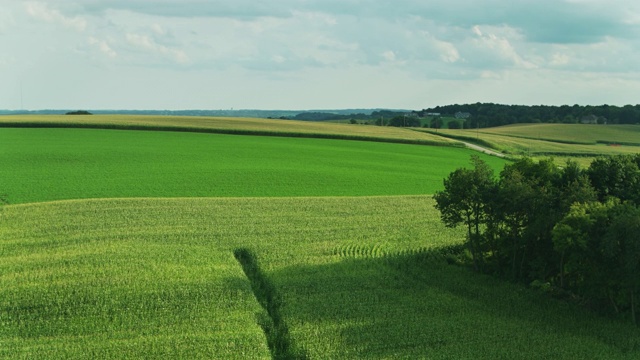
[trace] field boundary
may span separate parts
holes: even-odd
[[[0,122],[0,128],[44,128],[83,129],[121,130],[142,131],[186,132],[195,133],[219,134],[232,135],[266,136],[300,138],[310,138],[361,141],[431,146],[452,147],[462,148],[465,147],[463,143],[450,143],[435,141],[412,139],[388,138],[382,137],[351,135],[316,133],[255,130],[229,129],[194,127],[166,126],[130,124],[101,124],[41,122]]]

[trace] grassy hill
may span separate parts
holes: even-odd
[[[640,146],[640,126],[634,125],[595,125],[573,124],[520,124],[480,130],[482,133],[541,140],[560,143],[593,145],[598,144],[626,144],[630,146]]]
[[[472,151],[447,145],[456,143],[413,130],[373,126],[243,119],[78,116],[74,117],[0,117],[0,193],[7,194],[12,205],[0,207],[0,358],[318,358],[444,358],[637,359],[640,355],[640,329],[620,320],[599,317],[571,303],[555,300],[538,291],[473,273],[457,265],[452,250],[464,241],[464,230],[443,227],[430,194],[442,187],[442,179],[455,168],[468,165]],[[483,156],[498,171],[505,160]],[[522,141],[523,136],[488,135]],[[240,134],[277,136],[236,136]]]
[[[116,197],[235,196],[298,196],[430,194],[442,187],[442,179],[455,168],[469,165],[471,151],[461,148],[328,139],[315,139],[173,132],[45,128],[0,128],[2,192],[11,203],[19,203],[66,199]],[[505,161],[484,156],[498,170]]]
[[[621,154],[632,154],[640,152],[640,126],[634,125],[595,125],[573,124],[519,124],[500,127],[480,129],[454,130],[443,129],[436,132],[432,130],[416,129],[449,138],[476,143],[512,156],[529,156],[535,158],[539,158],[551,156],[562,162],[569,158],[576,159],[584,165],[588,165],[594,157]]]
[[[0,358],[138,358],[142,357],[223,358],[268,358],[267,339],[259,327],[275,327],[268,314],[279,313],[276,337],[286,336],[286,354],[311,358],[590,358],[627,359],[638,358],[640,328],[600,317],[530,290],[449,265],[434,249],[460,243],[464,231],[443,228],[429,196],[372,197],[153,199],[112,199],[72,201],[6,206],[0,222],[0,321]],[[234,255],[240,248],[251,252],[270,287],[254,287],[256,298]]]
[[[12,115],[10,116],[0,116],[0,127],[66,127],[112,129],[182,131],[250,135],[260,135],[327,138],[408,143],[449,146],[461,146],[457,142],[429,134],[415,132],[408,129],[363,125],[341,124],[337,123],[247,118],[157,116],[135,115],[90,115],[84,116],[76,115],[72,116],[64,115]]]

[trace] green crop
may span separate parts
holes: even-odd
[[[595,157],[608,155],[633,154],[640,152],[640,126],[634,125],[595,125],[573,124],[521,124],[493,128],[460,130],[440,130],[438,134],[454,139],[476,143],[504,153],[509,156],[527,156],[540,159],[551,156],[555,158],[558,164],[562,165],[569,159],[575,160],[584,166],[588,166]],[[434,130],[424,130],[434,134]]]
[[[430,195],[442,187],[442,179],[459,166],[469,166],[470,149],[422,146],[426,143],[446,143],[429,134],[403,129],[369,126],[242,119],[126,117],[3,117],[0,121],[0,192],[11,204],[0,208],[0,358],[236,358],[240,359],[443,358],[637,359],[640,355],[640,330],[621,321],[601,318],[573,304],[550,299],[548,295],[449,265],[466,256],[462,247],[465,230],[444,228]],[[480,155],[498,172],[505,161]],[[279,137],[223,135],[218,133],[271,134]],[[377,141],[373,142],[302,138],[297,136]],[[413,142],[421,145],[387,143],[378,141]]]
[[[338,140],[167,132],[76,129],[30,129],[0,128],[0,165],[1,193],[6,194],[10,203],[21,203],[65,199],[123,197],[156,197],[261,196],[319,196],[431,194],[442,187],[442,178],[457,167],[468,165],[471,151],[459,148]],[[505,161],[486,157],[488,161],[499,170]]]
[[[461,244],[465,230],[444,228],[429,196],[386,196],[370,197],[155,199],[82,200],[5,206],[0,217],[0,357],[11,358],[167,358],[268,358],[267,337],[260,328],[271,327],[287,333],[287,354],[317,358],[587,358],[636,359],[640,348],[638,328],[598,317],[569,304],[559,302],[516,285],[508,284],[446,263],[455,259],[438,249]],[[255,257],[243,265],[235,258]],[[255,275],[250,282],[242,270]],[[277,315],[278,323],[264,319]],[[260,270],[247,270],[252,264]]]
[[[100,115],[78,116],[54,115],[19,115],[15,116],[0,116],[0,127],[55,128],[81,128],[162,131],[173,131],[252,135],[318,138],[327,138],[421,144],[425,145],[462,146],[454,141],[429,134],[395,127],[389,127],[371,126],[304,121],[227,117],[169,116],[121,115]]]

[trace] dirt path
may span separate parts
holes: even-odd
[[[505,157],[505,155],[487,148],[482,147],[474,144],[462,141],[459,142],[461,142],[468,148],[477,151],[482,152],[486,154],[503,158]]]

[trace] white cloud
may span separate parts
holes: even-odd
[[[160,25],[161,24],[155,23],[151,25],[151,30],[156,34],[160,36],[163,36],[167,34],[167,31]]]
[[[286,62],[286,58],[280,55],[274,55],[272,58],[273,61],[279,64],[282,64]]]
[[[570,56],[564,53],[556,53],[552,54],[551,59],[549,63],[549,65],[554,66],[564,66],[569,64],[571,59]]]
[[[76,16],[77,17],[68,17],[64,15],[59,11],[55,9],[51,9],[46,3],[40,2],[26,2],[25,7],[28,14],[33,17],[51,23],[55,23],[63,25],[64,27],[71,28],[77,31],[81,32],[85,30],[87,26],[87,22],[84,18]]]
[[[232,93],[218,94],[234,107],[252,105],[241,94],[247,83],[261,84],[263,90],[290,89],[296,97],[269,97],[280,106],[302,104],[305,96],[312,96],[316,107],[333,107],[336,101],[347,104],[352,99],[362,105],[369,99],[371,106],[421,107],[425,98],[440,102],[491,100],[495,102],[520,100],[516,95],[524,82],[535,79],[540,89],[557,89],[558,102],[565,97],[569,103],[588,98],[587,90],[594,98],[598,88],[586,89],[587,77],[600,79],[589,83],[611,92],[609,99],[629,99],[629,92],[605,86],[604,79],[624,76],[629,89],[637,89],[640,54],[640,2],[617,0],[460,0],[445,2],[434,0],[399,0],[392,2],[353,0],[274,0],[269,2],[249,0],[33,0],[26,1],[0,0],[0,38],[4,44],[0,58],[0,76],[18,78],[21,74],[57,72],[65,74],[78,74],[72,66],[82,65],[85,77],[103,76],[93,71],[108,68],[112,76],[125,78],[139,72],[151,73],[185,90],[185,98],[206,100],[202,92],[187,94],[190,82],[201,84],[192,88],[206,88],[201,79],[211,77],[220,82],[238,84],[237,101],[233,104]],[[388,84],[407,90],[407,94],[377,95]],[[310,83],[323,83],[331,94],[303,89]],[[375,87],[377,92],[354,94],[354,88]],[[534,102],[541,103],[549,99],[533,92],[528,94]],[[268,106],[267,98],[262,99],[258,90],[254,97],[257,105]],[[42,88],[46,88],[45,75],[40,75]],[[133,92],[125,98],[135,100]],[[140,91],[147,83],[141,80]]]
[[[390,50],[389,50],[382,53],[382,56],[386,61],[391,62],[395,61],[396,60],[396,56],[394,52]]]
[[[111,48],[111,46],[104,40],[100,40],[94,37],[90,36],[88,40],[89,45],[93,46],[96,48],[102,53],[109,57],[109,58],[113,58],[117,57],[117,52]]]
[[[458,50],[454,44],[450,42],[440,40],[433,36],[429,33],[425,33],[424,35],[431,46],[437,53],[441,61],[448,63],[454,63],[462,59],[461,58]]]
[[[129,33],[125,35],[128,43],[138,48],[149,52],[153,54],[158,54],[168,58],[177,63],[181,64],[185,64],[189,62],[189,58],[183,50],[173,49],[163,45],[156,43],[156,41],[148,36],[137,34]]]
[[[474,25],[472,29],[473,32],[476,36],[481,37],[483,36],[483,34],[479,26],[478,25]]]
[[[490,30],[488,31],[484,31],[478,26],[473,26],[472,32],[477,36],[471,41],[477,50],[484,52],[486,56],[494,58],[501,61],[505,61],[512,66],[520,67],[526,69],[533,69],[537,67],[537,65],[524,59],[513,46],[507,37],[497,35]]]

